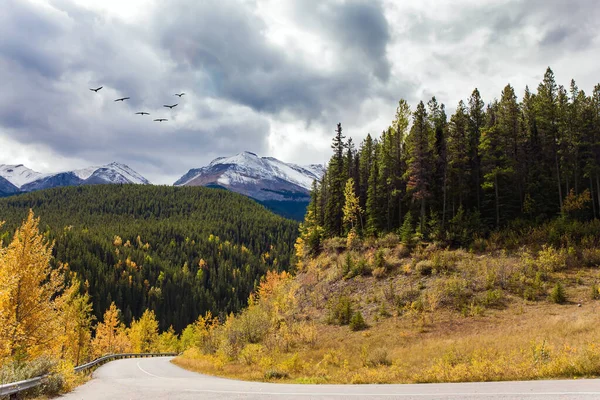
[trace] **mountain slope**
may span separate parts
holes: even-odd
[[[248,198],[232,192],[198,187],[172,187],[145,185],[90,185],[74,187],[56,188],[0,199],[0,219],[7,222],[0,229],[0,239],[6,242],[31,208],[41,220],[40,226],[49,231],[49,239],[56,241],[53,252],[55,265],[58,261],[68,264],[83,282],[88,281],[96,317],[100,319],[113,300],[121,310],[126,324],[140,317],[146,307],[155,311],[163,331],[171,325],[178,331],[207,311],[219,316],[237,311],[246,304],[249,295],[262,275],[269,269],[288,269],[299,224],[275,215]]]
[[[28,192],[56,187],[71,186],[94,184],[149,184],[149,181],[126,165],[113,162],[103,166],[96,166],[78,170],[55,173],[40,173],[32,170],[22,165],[0,165],[0,177],[4,178],[18,189],[17,191]]]
[[[223,157],[215,159],[207,166],[191,170],[176,182],[174,186],[195,186],[218,185],[261,201],[268,200],[305,200],[310,191],[312,183],[315,179],[320,179],[323,173],[323,167],[314,165],[306,167],[286,163],[271,157],[259,157],[255,154],[250,152],[243,152],[231,157]]]
[[[0,177],[0,197],[10,196],[19,192],[19,189],[14,185],[3,177]]]
[[[21,164],[17,165],[12,165],[0,164],[0,177],[2,177],[18,188],[20,188],[25,185],[43,177],[44,174],[35,171],[28,168]]]
[[[323,166],[319,165],[302,166],[286,163],[272,157],[260,157],[250,152],[243,152],[231,157],[221,157],[214,160],[207,166],[191,170],[173,184],[177,186],[202,186],[219,187],[243,194],[258,201],[276,213],[295,219],[302,219],[307,205],[310,199],[310,189],[314,180],[318,180],[322,177],[324,170]]]

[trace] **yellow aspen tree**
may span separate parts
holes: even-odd
[[[346,183],[344,191],[345,202],[343,208],[343,222],[350,230],[354,230],[357,222],[359,218],[363,211],[360,206],[358,198],[355,191],[355,183],[353,178],[349,178]]]
[[[133,352],[132,345],[128,334],[128,330],[125,325],[121,323],[118,328],[116,332],[114,348],[113,350],[115,354],[124,353],[129,353]]]
[[[155,316],[154,311],[146,310],[140,319],[132,321],[132,322],[129,332],[129,337],[131,341],[133,351],[136,353],[145,353],[154,351],[158,340],[158,323]]]
[[[93,315],[93,309],[88,292],[80,295],[80,283],[75,276],[73,282],[61,299],[61,316],[63,331],[62,340],[61,359],[67,359],[76,365],[80,364],[82,360],[86,360],[90,354],[91,330],[92,324],[95,318]]]
[[[112,302],[109,308],[105,311],[102,322],[97,325],[96,331],[96,335],[92,343],[95,356],[101,356],[116,353],[117,337],[119,329],[121,325],[120,315],[120,311],[116,306],[114,302]]]
[[[4,353],[0,356],[25,359],[47,353],[58,334],[57,304],[54,300],[64,287],[64,272],[61,268],[53,270],[50,266],[52,245],[38,232],[39,221],[31,211],[20,228],[16,230],[12,241],[8,247],[2,249],[0,253],[0,350]]]
[[[160,334],[158,340],[158,352],[179,352],[180,345],[179,340],[172,326],[170,326],[168,330]]]

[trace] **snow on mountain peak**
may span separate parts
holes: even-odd
[[[220,157],[213,160],[208,166],[197,169],[190,170],[187,174],[175,183],[175,185],[185,185],[193,181],[200,176],[217,175],[216,182],[223,185],[228,186],[235,184],[253,184],[260,181],[285,181],[309,191],[314,180],[322,177],[324,170],[322,166],[315,165],[305,167],[283,162],[273,157],[260,157],[256,154],[248,151],[245,151],[230,157]]]
[[[0,164],[0,175],[11,183],[15,186],[19,188],[24,185],[43,177],[45,174],[32,170],[26,167],[22,164],[14,165]]]
[[[149,184],[150,182],[126,165],[115,162],[102,166],[93,166],[86,168],[68,171],[53,173],[40,173],[32,170],[22,165],[0,165],[0,176],[4,178],[17,187],[26,191],[55,186],[55,183],[50,183],[57,177],[66,174],[73,174],[75,180],[68,184],[76,184],[78,178],[83,183],[120,183]]]

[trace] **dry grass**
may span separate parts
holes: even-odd
[[[384,276],[358,275],[349,279],[343,271],[346,254],[331,244],[332,249],[307,262],[302,273],[286,284],[284,292],[260,299],[260,307],[252,309],[254,313],[281,308],[281,298],[295,306],[270,319],[271,325],[261,343],[246,343],[237,356],[226,355],[221,351],[204,355],[197,349],[190,349],[174,361],[178,365],[198,372],[240,379],[305,383],[392,383],[482,381],[585,377],[596,376],[600,370],[600,346],[598,286],[600,275],[597,269],[580,266],[591,265],[562,250],[556,251],[545,248],[532,252],[475,254],[432,247],[418,250],[408,259],[404,249],[392,250],[396,243],[388,237],[385,250],[386,272]],[[369,327],[366,331],[353,332],[346,326],[328,325],[327,318],[330,308],[341,295],[350,299],[353,311],[361,311]],[[550,303],[548,296],[551,288],[558,280],[565,286],[567,302],[563,305]],[[372,265],[376,262],[377,246],[361,251],[360,256]]]
[[[434,323],[427,323],[424,329],[403,318],[389,318],[378,323],[366,332],[350,332],[347,327],[318,325],[319,338],[315,347],[296,348],[292,354],[275,352],[264,356],[257,365],[248,365],[242,362],[228,362],[216,356],[206,356],[192,349],[174,361],[179,366],[199,372],[245,380],[266,380],[265,373],[270,370],[279,370],[289,375],[281,381],[305,383],[388,383],[480,381],[586,377],[596,376],[600,370],[600,333],[597,329],[599,305],[596,301],[582,305],[518,304],[506,310],[495,311],[484,317],[476,318],[459,317],[447,313]],[[374,365],[372,359],[380,349],[385,349],[391,365]],[[297,362],[289,362],[296,356]]]

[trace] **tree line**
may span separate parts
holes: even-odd
[[[352,234],[374,236],[390,232],[399,233],[408,240],[415,237],[460,242],[512,224],[538,223],[566,213],[584,220],[596,218],[600,215],[600,85],[596,85],[591,96],[579,89],[573,79],[568,88],[556,83],[553,71],[549,67],[535,93],[527,87],[520,102],[510,83],[503,90],[499,98],[486,104],[476,88],[468,100],[459,102],[454,113],[448,118],[445,106],[434,97],[426,103],[421,101],[413,111],[405,100],[400,100],[393,122],[377,139],[368,134],[357,149],[352,138],[346,139],[339,123],[332,144],[333,153],[324,177],[313,185],[311,200],[302,229],[302,237],[316,247],[322,238]]]

